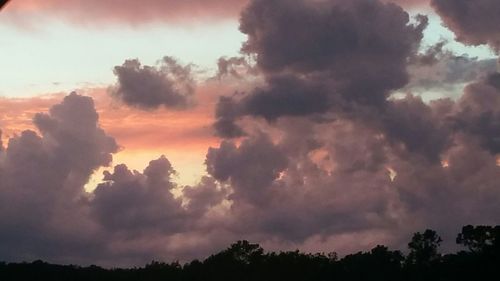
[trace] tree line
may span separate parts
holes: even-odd
[[[397,250],[391,250],[380,244],[369,251],[355,253],[339,258],[335,252],[311,254],[298,251],[278,252],[265,252],[261,246],[247,241],[238,241],[225,250],[210,256],[202,261],[196,260],[183,264],[176,262],[169,263],[154,261],[142,267],[106,269],[95,265],[84,267],[73,265],[55,265],[40,261],[20,263],[0,263],[0,280],[52,280],[104,280],[108,281],[123,280],[208,281],[269,281],[273,280],[310,281],[342,280],[363,281],[373,280],[398,281],[469,280],[494,280],[500,276],[500,226],[473,226],[469,225],[462,228],[456,239],[456,243],[463,246],[463,250],[448,254],[440,254],[439,249],[442,239],[433,229],[415,233],[408,245],[409,250],[407,256]]]

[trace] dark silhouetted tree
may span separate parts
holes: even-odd
[[[407,263],[413,265],[428,265],[433,262],[439,259],[441,255],[438,253],[438,249],[442,241],[441,237],[433,230],[428,229],[423,233],[418,232],[413,235],[412,241],[408,245],[410,252],[407,258]]]
[[[479,252],[498,251],[500,247],[500,226],[475,226],[469,225],[463,227],[461,233],[457,236],[456,240],[457,244],[460,244],[466,247],[472,252]]]
[[[406,259],[400,251],[391,251],[385,246],[380,245],[367,252],[358,252],[339,259],[335,253],[327,254],[307,254],[299,251],[275,252],[266,252],[257,244],[253,244],[246,241],[239,241],[228,248],[201,261],[197,260],[181,265],[177,262],[167,263],[154,261],[145,266],[128,269],[105,269],[97,266],[81,267],[73,265],[55,265],[40,261],[29,263],[10,263],[0,262],[0,281],[47,280],[53,281],[66,280],[78,281],[85,280],[126,281],[130,280],[153,281],[267,281],[275,280],[292,281],[329,281],[333,280],[350,281],[437,281],[460,280],[492,280],[500,275],[500,239],[500,226],[464,226],[456,241],[470,250],[441,256],[438,251],[441,239],[435,231],[431,230],[415,234],[409,244],[410,252]]]

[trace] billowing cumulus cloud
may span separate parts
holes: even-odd
[[[176,173],[166,156],[152,161],[142,172],[132,171],[122,164],[115,167],[113,172],[105,172],[101,183],[90,194],[84,188],[93,172],[112,163],[112,154],[118,151],[117,142],[100,128],[98,116],[92,98],[72,93],[63,99],[61,103],[52,106],[48,113],[37,113],[32,121],[38,132],[27,130],[9,139],[5,148],[0,149],[0,234],[1,242],[0,260],[27,260],[38,258],[59,262],[118,264],[135,264],[144,262],[152,257],[178,258],[183,249],[166,257],[167,249],[160,247],[181,233],[196,232],[204,224],[199,221],[208,211],[222,202],[227,192],[210,177],[205,177],[199,184],[188,187],[178,186],[173,180]],[[174,196],[174,189],[180,189],[183,196]]]
[[[158,66],[142,66],[139,60],[135,59],[131,60],[127,60],[120,66],[114,67],[114,73],[117,77],[118,81],[116,86],[110,90],[112,95],[128,105],[145,109],[155,109],[161,106],[169,108],[185,108],[193,104],[192,98],[195,88],[195,82],[191,72],[191,65],[181,66],[174,58],[166,56],[160,61]]]
[[[331,1],[311,2],[300,0],[294,0],[292,4],[288,1],[272,0],[274,1],[253,1],[242,13],[240,30],[249,37],[242,47],[243,52],[256,55],[257,65],[266,73],[283,73],[289,72],[311,76],[323,74],[328,74],[335,82],[348,89],[350,93],[341,93],[351,99],[357,99],[368,102],[377,100],[385,95],[385,91],[400,87],[406,83],[407,79],[405,68],[405,62],[418,46],[427,20],[423,17],[419,17],[418,24],[412,25],[408,14],[396,5],[364,0],[348,1]],[[371,95],[361,93],[361,89],[357,89],[355,84],[362,80],[371,90]]]
[[[404,86],[408,82],[407,61],[416,55],[427,20],[424,16],[418,16],[414,24],[410,23],[410,16],[397,5],[364,0],[348,1],[314,1],[294,0],[292,5],[289,1],[272,0],[274,1],[252,1],[242,13],[240,28],[248,37],[242,48],[243,52],[255,57],[257,67],[262,71],[265,77],[265,85],[258,87],[235,104],[238,113],[231,112],[231,116],[240,115],[260,116],[270,120],[283,116],[303,116],[332,110],[338,113],[353,110],[356,106],[383,107],[390,92]],[[225,116],[218,114],[219,121],[227,124],[229,120],[238,118]],[[230,136],[223,131],[219,131],[220,136]]]
[[[433,7],[442,18],[444,22],[456,35],[457,40],[467,44],[475,45],[488,44],[496,51],[500,51],[500,31],[498,27],[500,24],[500,19],[498,15],[500,12],[500,2],[493,0],[479,0],[475,1],[463,0],[432,0],[431,3]]]
[[[218,149],[210,148],[207,155],[206,163],[208,173],[216,179],[220,181],[230,181],[234,191],[230,198],[237,200],[243,199],[248,200],[255,204],[266,198],[266,189],[279,175],[286,168],[287,158],[265,135],[261,135],[254,138],[247,139],[237,148],[234,143],[228,142],[223,142]]]
[[[6,149],[0,153],[0,188],[1,214],[0,218],[2,257],[10,259],[29,259],[35,256],[69,258],[73,251],[81,252],[81,258],[95,250],[90,234],[94,231],[93,224],[84,217],[86,196],[83,187],[95,169],[111,164],[111,156],[118,148],[114,139],[106,134],[97,124],[98,118],[91,98],[70,94],[60,104],[53,106],[48,114],[37,114],[33,120],[41,135],[29,130],[9,139]]]
[[[496,73],[489,76],[485,81],[471,84],[466,87],[465,92],[458,103],[459,108],[456,118],[456,125],[460,130],[464,131],[468,134],[478,137],[481,145],[492,153],[496,154],[500,153],[500,112],[499,108],[500,104],[500,74]]]
[[[377,243],[376,237],[382,232],[386,243],[400,248],[415,229],[430,226],[439,230],[448,240],[447,249],[453,244],[453,235],[460,226],[469,223],[495,223],[497,210],[493,203],[499,195],[493,180],[499,176],[500,169],[497,165],[496,101],[500,95],[496,87],[497,75],[493,74],[468,86],[460,100],[443,99],[425,103],[419,98],[411,96],[392,101],[382,116],[371,121],[360,119],[351,120],[341,119],[320,122],[300,117],[285,117],[271,124],[266,137],[260,133],[247,135],[239,146],[225,140],[219,148],[209,150],[207,157],[207,170],[214,178],[230,183],[233,192],[228,198],[233,202],[231,209],[234,223],[230,227],[238,233],[251,234],[261,240],[300,245],[315,238],[335,241],[343,235],[360,235]],[[246,155],[245,151],[259,159],[255,165]],[[283,158],[283,162],[270,160],[267,155],[274,155],[272,159]],[[479,105],[487,100],[489,105]],[[259,152],[269,150],[264,156]],[[354,246],[348,250],[358,249]]]
[[[150,162],[149,166],[145,169],[143,174],[131,171],[124,165],[116,166],[113,173],[106,172],[104,179],[106,182],[99,185],[94,192],[94,200],[92,200],[92,208],[93,214],[103,226],[112,231],[120,231],[132,234],[139,230],[146,231],[152,228],[165,231],[164,233],[176,232],[182,227],[183,217],[181,209],[181,200],[175,198],[171,191],[175,186],[171,181],[171,177],[174,171],[170,163],[164,156],[156,160]]]
[[[265,77],[265,83],[242,96],[228,97],[219,101],[215,127],[218,134],[224,137],[238,137],[244,135],[237,123],[239,118],[245,116],[261,117],[272,122],[281,117],[288,116],[312,117],[319,120],[333,117],[367,121],[378,127],[396,146],[401,143],[411,152],[422,153],[435,161],[448,142],[431,119],[427,120],[421,116],[432,111],[424,103],[410,100],[400,102],[388,100],[392,91],[404,87],[410,80],[408,70],[409,62],[422,58],[417,52],[428,20],[423,16],[418,16],[412,24],[409,15],[398,6],[374,1],[357,0],[347,3],[343,1],[331,1],[313,2],[296,0],[292,6],[286,1],[252,1],[242,15],[240,30],[249,36],[241,51],[255,56],[256,64]],[[418,120],[419,126],[406,127],[407,121]],[[426,144],[415,140],[416,136],[421,136]]]
[[[417,53],[426,19],[420,16],[415,24],[410,24],[408,15],[396,6],[375,1],[331,1],[319,2],[295,1],[293,6],[283,1],[261,1],[255,0],[243,11],[240,29],[249,37],[241,50],[255,57],[256,65],[265,79],[263,84],[246,93],[220,98],[215,124],[218,134],[227,138],[243,137],[240,148],[226,141],[217,149],[211,149],[207,157],[208,172],[217,179],[230,182],[234,193],[228,197],[235,200],[231,208],[236,218],[235,231],[255,233],[263,239],[275,239],[300,244],[318,235],[325,239],[349,233],[363,233],[368,236],[383,233],[396,244],[406,240],[403,233],[424,225],[431,225],[450,235],[451,229],[469,221],[480,223],[494,220],[494,211],[487,196],[496,192],[491,180],[498,176],[497,157],[497,114],[495,108],[498,97],[498,76],[495,72],[495,61],[458,56],[443,49],[443,42],[422,55]],[[285,157],[287,164],[271,175],[261,174],[267,181],[241,185],[236,179],[242,171],[232,172],[236,167],[254,172],[259,170],[234,155],[263,136],[251,132],[266,130],[273,147]],[[470,83],[460,99],[443,98],[428,102],[410,94],[400,98],[391,97],[392,91],[426,87],[421,75],[425,68],[438,72],[433,78],[441,91],[448,91],[451,85]],[[485,168],[477,170],[484,179],[482,193],[469,200],[480,177],[472,176],[465,181],[463,173],[473,167],[463,160],[469,158]],[[480,210],[481,216],[466,215],[460,205]],[[261,189],[259,198],[241,187],[246,185]],[[260,163],[270,171],[274,170],[273,161],[265,160]],[[356,14],[370,10],[369,16]],[[393,32],[385,33],[389,27]]]

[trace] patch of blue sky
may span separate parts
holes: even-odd
[[[484,59],[493,58],[496,56],[493,52],[489,47],[484,45],[478,46],[467,46],[459,42],[455,41],[455,36],[453,32],[443,25],[441,19],[436,14],[432,13],[428,13],[429,20],[429,24],[424,33],[423,46],[421,47],[425,48],[444,40],[448,41],[446,48],[452,51],[458,55],[466,55],[470,57],[476,57],[479,59]]]
[[[238,55],[241,44],[245,38],[238,30],[238,23],[229,21],[207,25],[177,26],[170,26],[162,24],[153,24],[137,27],[127,27],[111,26],[100,29],[93,27],[88,28],[49,21],[43,23],[35,29],[25,29],[11,25],[0,24],[0,96],[22,97],[61,91],[66,92],[86,87],[107,86],[114,83],[113,67],[122,64],[126,59],[137,58],[144,64],[153,65],[165,55],[174,56],[184,63],[195,63],[200,71],[215,71],[217,59],[221,56],[231,56]]]

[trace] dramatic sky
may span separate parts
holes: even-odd
[[[140,265],[155,259],[170,261],[202,258],[244,238],[272,250],[335,251],[341,255],[383,244],[403,251],[412,233],[432,227],[444,238],[444,251],[453,249],[455,234],[466,224],[500,224],[500,78],[498,58],[500,44],[500,0],[156,0],[10,0],[0,12],[0,260],[17,261],[40,259],[52,262],[120,266]]]

